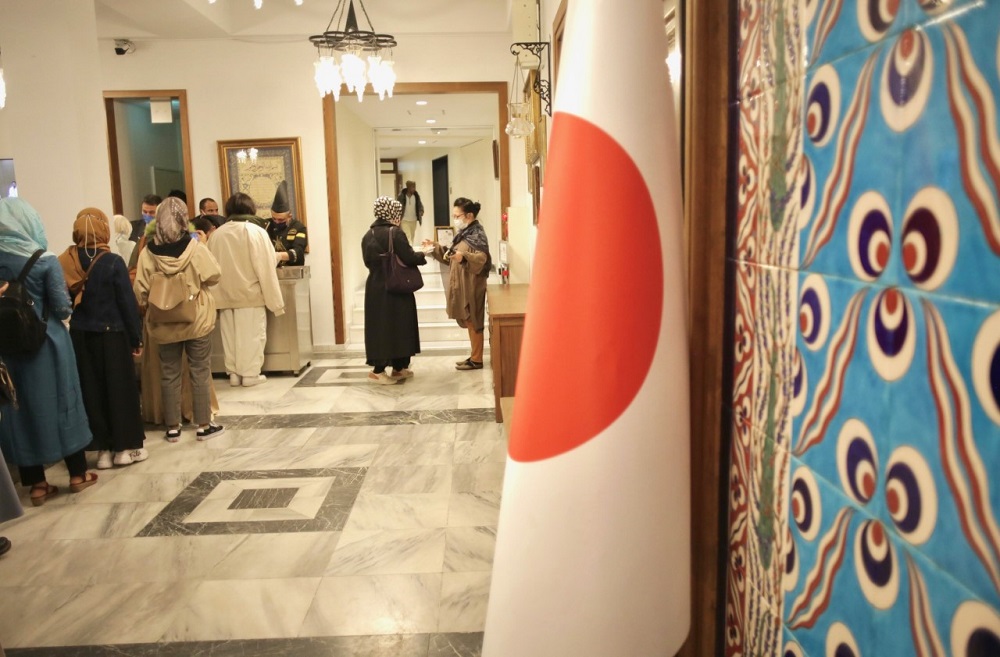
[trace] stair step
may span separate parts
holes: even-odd
[[[468,342],[468,331],[460,327],[454,321],[419,323],[419,330],[421,343],[452,342]],[[364,345],[364,324],[352,324],[349,328],[349,343]]]
[[[440,305],[418,306],[417,310],[418,318],[418,323],[422,325],[426,323],[445,322],[451,321],[447,314],[446,306]],[[354,308],[353,319],[353,324],[363,326],[365,321],[365,311],[363,306],[358,306]]]

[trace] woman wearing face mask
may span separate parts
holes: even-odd
[[[465,198],[458,198],[453,205],[453,225],[455,236],[450,246],[446,247],[428,240],[422,242],[425,247],[433,246],[433,257],[443,263],[450,265],[450,270],[447,293],[447,314],[469,332],[472,353],[469,358],[456,364],[457,370],[475,370],[483,368],[484,329],[486,285],[491,266],[488,240],[484,229],[477,219],[481,204]]]

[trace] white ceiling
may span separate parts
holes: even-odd
[[[241,41],[301,39],[325,31],[339,0],[304,0],[300,7],[291,0],[264,0],[261,10],[254,9],[253,0],[217,0],[213,5],[207,0],[95,0],[98,38],[107,39],[123,38],[137,41],[165,39],[237,39]],[[420,108],[414,104],[416,97],[400,96],[382,101],[368,94],[361,104],[344,90],[337,109],[353,111],[367,124],[376,129],[381,157],[400,157],[418,148],[457,148],[484,138],[492,139],[496,130],[496,96],[489,94],[448,94],[427,96],[428,105]],[[510,32],[510,0],[367,0],[364,6],[376,32],[393,34],[399,42],[405,40],[407,34],[469,34]],[[362,30],[368,26],[359,0],[354,0],[357,17]],[[429,117],[438,120],[433,126],[425,122]]]

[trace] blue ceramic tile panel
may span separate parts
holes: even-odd
[[[960,13],[982,5],[993,0],[902,0],[900,9],[899,24],[903,29],[949,18]]]
[[[809,653],[806,652],[790,632],[785,627],[784,632],[784,636],[780,657],[809,657]]]
[[[889,285],[898,281],[891,263],[893,256],[892,244],[898,229],[899,220],[894,208],[898,203],[903,152],[900,141],[888,130],[879,110],[879,72],[887,58],[884,44],[878,44],[811,71],[805,86],[803,150],[805,160],[804,169],[811,169],[813,185],[800,191],[806,197],[799,235],[800,268]]]
[[[892,48],[900,54],[888,62],[882,77],[891,76],[908,90],[905,102],[891,103],[886,89],[882,89],[883,105],[893,108],[885,114],[903,148],[904,158],[899,216],[899,236],[894,247],[901,283],[941,294],[990,301],[1000,299],[1000,143],[997,139],[998,33],[1000,3],[992,2],[947,15],[954,17],[928,26],[925,31],[906,31]],[[903,77],[899,70],[916,62],[920,64]]]
[[[807,61],[810,68],[815,68],[898,33],[902,28],[900,0],[818,0],[807,4],[802,21],[807,25],[808,56]]]

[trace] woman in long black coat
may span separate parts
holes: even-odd
[[[389,197],[381,196],[374,203],[375,220],[362,239],[363,260],[369,271],[365,288],[365,343],[367,364],[373,367],[368,380],[381,384],[394,384],[413,375],[409,367],[411,357],[420,352],[419,333],[416,305],[413,293],[391,293],[386,291],[382,255],[388,252],[391,237],[395,255],[408,266],[425,265],[425,254],[414,252],[404,233],[398,226],[396,202]],[[390,375],[385,370],[391,364],[394,372]]]

